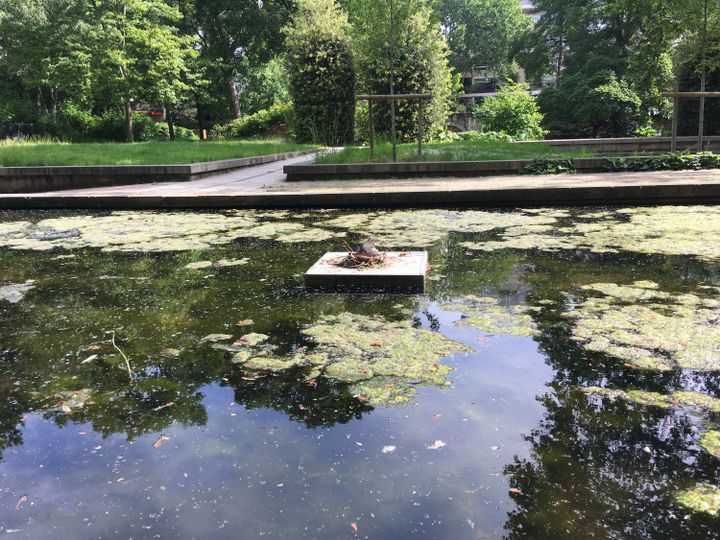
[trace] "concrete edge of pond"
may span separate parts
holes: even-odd
[[[91,209],[96,210],[125,209],[129,210],[152,209],[211,209],[364,208],[499,207],[578,206],[607,205],[720,204],[720,173],[704,180],[696,180],[691,176],[678,176],[662,182],[639,181],[647,176],[636,174],[637,182],[624,178],[613,182],[578,185],[577,178],[583,175],[565,175],[575,182],[564,185],[560,182],[550,185],[540,182],[533,184],[533,177],[522,177],[530,180],[522,185],[483,187],[481,178],[469,188],[467,182],[460,186],[450,187],[434,186],[424,187],[418,183],[403,189],[385,190],[369,187],[357,189],[304,189],[297,191],[241,191],[225,194],[117,194],[47,194],[20,196],[0,196],[0,209]]]
[[[334,164],[307,164],[287,165],[283,169],[288,181],[311,181],[357,179],[409,178],[428,177],[434,178],[455,177],[475,177],[505,175],[517,175],[526,167],[532,164],[534,160],[492,160],[490,161],[457,161],[423,162],[370,163]],[[591,158],[573,158],[572,160],[578,172],[611,172],[607,168],[612,157],[593,157]],[[623,159],[649,160],[651,156],[631,156]]]
[[[313,154],[315,149],[283,153],[187,164],[152,165],[60,166],[0,167],[0,194],[31,193],[60,190],[79,189],[145,183],[180,181],[190,181],[208,175],[256,166]]]

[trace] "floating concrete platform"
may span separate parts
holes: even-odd
[[[309,289],[328,292],[333,291],[386,292],[420,293],[424,292],[428,265],[428,252],[387,252],[384,265],[378,267],[358,269],[338,266],[336,262],[347,256],[347,252],[328,252],[304,274],[305,287]]]

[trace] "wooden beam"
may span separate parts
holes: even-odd
[[[422,100],[431,99],[433,94],[389,94],[387,95],[361,95],[357,96],[357,100],[372,101],[388,101],[401,99],[404,100],[411,100],[415,99]]]

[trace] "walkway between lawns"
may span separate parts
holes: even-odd
[[[536,176],[507,176],[472,178],[438,178],[286,182],[282,169],[286,165],[308,161],[303,157],[211,176],[192,181],[145,184],[26,194],[0,195],[0,208],[81,208],[144,209],[189,208],[413,207],[470,205],[475,206],[511,206],[554,205],[720,203],[720,171],[705,171],[610,173]]]

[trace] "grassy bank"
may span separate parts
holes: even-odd
[[[83,165],[132,165],[181,164],[238,158],[313,149],[315,147],[287,143],[277,140],[242,141],[193,142],[187,141],[166,142],[156,141],[131,144],[117,143],[63,143],[41,142],[0,142],[0,166]]]
[[[550,147],[539,145],[502,142],[459,141],[450,143],[430,143],[423,145],[423,156],[420,160],[417,155],[417,144],[404,144],[398,146],[398,161],[476,161],[550,158],[566,159],[576,157],[591,157],[595,154],[590,151],[560,152]],[[339,152],[318,156],[316,163],[335,164],[371,162],[369,148],[349,147]],[[376,146],[373,162],[381,163],[392,161],[392,147],[388,142]]]

